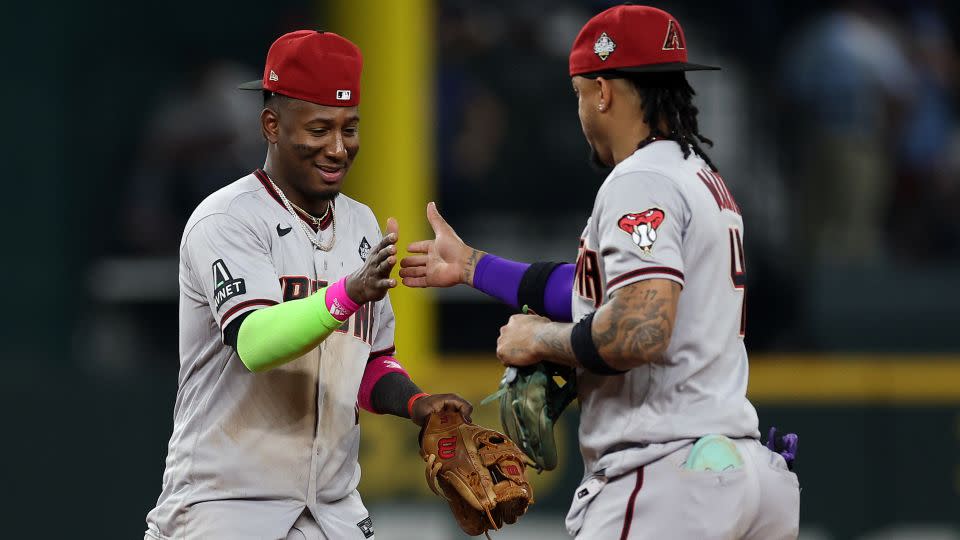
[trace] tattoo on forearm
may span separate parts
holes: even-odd
[[[605,307],[605,312],[594,319],[593,335],[594,341],[601,355],[615,367],[624,368],[635,366],[639,362],[655,362],[661,359],[672,330],[669,308],[677,292],[673,287],[665,296],[655,290],[649,289],[636,293],[616,295]]]
[[[535,338],[543,347],[547,352],[548,360],[563,364],[575,365],[575,355],[572,349],[570,334],[573,325],[561,323],[551,323],[538,333]]]
[[[464,283],[473,286],[473,278],[476,265],[480,258],[484,252],[476,249],[472,249],[471,253],[467,260],[463,270],[462,278]]]

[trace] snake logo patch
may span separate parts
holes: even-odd
[[[652,208],[641,212],[626,214],[619,219],[618,224],[619,228],[630,235],[632,240],[640,249],[644,256],[650,255],[654,244],[657,238],[657,230],[665,219],[665,215],[664,211],[658,208]]]

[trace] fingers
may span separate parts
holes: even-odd
[[[427,204],[427,218],[435,234],[437,234],[450,228],[446,221],[442,217],[436,207],[435,201]]]
[[[395,265],[396,263],[396,256],[391,254],[385,249],[385,253],[381,253],[378,259],[380,260],[376,264],[376,273],[383,275],[388,275]],[[394,245],[389,247],[395,250]]]
[[[407,250],[411,253],[416,253],[427,254],[431,247],[434,242],[433,240],[422,240],[409,244]]]
[[[388,246],[392,246],[397,243],[398,237],[398,232],[390,232],[388,229],[388,232],[381,240],[374,249],[374,251],[380,251],[384,249]]]
[[[443,394],[435,397],[441,398],[434,401],[431,405],[431,413],[440,412],[444,410],[461,413],[464,418],[467,422],[472,422],[472,416],[473,406],[468,402],[456,394]]]
[[[428,286],[427,279],[424,277],[419,277],[417,278],[403,278],[402,282],[404,286],[414,288],[427,288]]]
[[[427,269],[424,267],[402,268],[400,270],[399,274],[401,278],[408,278],[427,277]],[[402,267],[402,260],[401,265]]]
[[[401,268],[416,267],[425,267],[427,263],[428,257],[425,255],[411,255],[403,258],[400,262]]]
[[[397,255],[398,249],[396,245],[398,234],[396,231],[389,231],[371,251],[377,257],[382,257],[385,255]]]
[[[397,285],[397,281],[391,278],[389,279],[382,279],[378,281],[376,286],[381,290],[395,288]]]
[[[464,400],[460,400],[455,402],[457,407],[467,422],[472,422],[472,416],[473,406],[469,403]]]
[[[397,220],[393,217],[389,217],[387,221],[387,231],[388,235],[392,233],[399,238],[399,225]]]

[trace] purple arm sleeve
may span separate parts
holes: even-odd
[[[474,288],[507,304],[519,309],[517,297],[520,284],[524,274],[530,265],[501,258],[488,253],[478,263],[474,273]],[[571,301],[574,272],[574,264],[562,264],[549,275],[543,302],[548,312],[543,315],[555,321],[572,322]]]
[[[555,268],[548,279],[544,296],[544,304],[547,312],[546,316],[556,322],[572,322],[572,299],[575,270],[575,264],[564,264]]]
[[[524,274],[530,265],[501,258],[491,254],[486,254],[477,264],[474,274],[473,284],[474,288],[515,308],[519,308],[517,297],[520,283]]]

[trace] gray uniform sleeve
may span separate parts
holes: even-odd
[[[607,295],[626,285],[645,279],[660,278],[676,281],[682,286],[684,282],[684,267],[682,255],[682,244],[690,216],[689,208],[677,185],[668,178],[653,172],[634,172],[614,178],[599,192],[595,212],[599,252],[602,259]]]
[[[187,234],[182,247],[182,255],[190,268],[196,285],[206,298],[214,318],[222,332],[230,322],[243,314],[258,308],[274,305],[283,300],[278,275],[267,247],[252,229],[236,218],[225,214],[214,214],[199,220]]]

